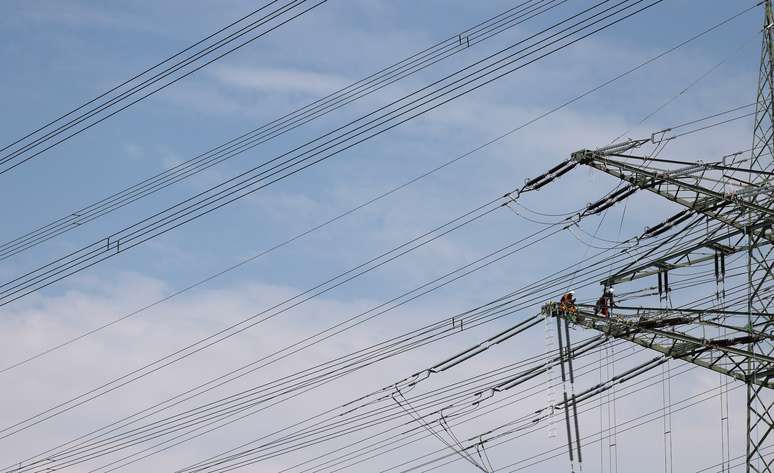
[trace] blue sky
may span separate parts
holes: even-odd
[[[0,413],[3,426],[159,356],[357,264],[521,185],[578,149],[602,145],[624,132],[635,139],[675,124],[755,101],[761,13],[756,10],[619,82],[331,226],[138,317],[45,358],[1,375],[3,405],[20,407]],[[476,147],[753,4],[749,2],[667,0],[649,11],[308,170],[56,285],[0,309],[0,359],[4,366],[152,301],[294,235]],[[516,4],[512,2],[334,0],[0,178],[4,213],[3,242],[59,217],[296,108]],[[69,1],[5,2],[0,17],[0,110],[3,144],[249,11],[256,4],[244,1],[93,2]],[[146,382],[11,439],[0,440],[0,459],[20,450],[35,454],[32,438],[47,444],[69,439],[76,424],[96,425],[172,393],[206,375],[213,375],[427,281],[540,227],[505,209],[342,287],[276,321]],[[378,93],[142,201],[0,264],[0,275],[5,281],[238,173],[492,52],[580,8],[581,0],[571,0],[562,7]],[[480,304],[583,256],[587,249],[567,233],[463,280],[274,369],[276,374]],[[346,380],[314,397],[334,402],[354,397],[366,386],[380,386],[478,340],[494,329],[485,329],[386,364],[384,371]],[[544,212],[570,212],[598,199],[616,183],[580,168],[554,185],[524,199],[525,206]],[[751,146],[750,120],[743,120],[671,143],[664,155],[681,159],[710,159]],[[674,208],[649,197],[610,211],[599,236],[625,240],[672,213]],[[243,424],[197,445],[181,447],[125,471],[161,471],[193,461],[250,437],[251,425]],[[542,340],[528,340],[523,347],[506,346],[479,365],[497,364],[541,348]],[[640,127],[637,122],[722,60],[724,64]],[[707,465],[700,448],[686,449],[681,460],[694,470]],[[279,425],[293,410],[265,416],[264,423]],[[567,461],[563,458],[533,471],[550,471]],[[244,381],[245,387],[269,378],[269,372]],[[584,228],[594,231],[599,219],[589,219]],[[690,425],[683,434],[690,437],[701,425]],[[643,455],[630,448],[628,459]],[[661,441],[650,436],[655,450]]]

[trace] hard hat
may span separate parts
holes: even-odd
[[[614,288],[610,287],[608,288],[607,289],[607,290],[609,293],[613,293],[614,292]]]
[[[575,295],[575,290],[572,290],[568,292],[570,293],[568,294]]]

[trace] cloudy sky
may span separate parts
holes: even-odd
[[[757,8],[648,66],[336,222],[112,326],[31,361],[17,363],[155,302],[293,237],[480,146],[755,4],[751,1],[665,0],[647,11],[287,179],[33,294],[0,307],[0,428],[6,428],[268,308],[512,190],[581,149],[604,145],[619,136],[638,138],[697,118],[755,102],[761,13]],[[520,3],[512,1],[333,0],[0,177],[3,243],[275,119]],[[258,7],[262,2],[236,1],[101,2],[36,0],[3,2],[0,18],[0,132],[3,146]],[[51,419],[0,440],[0,466],[7,467],[260,358],[413,289],[542,228],[509,209],[505,207],[232,338]],[[552,10],[382,90],[127,207],[0,263],[0,277],[6,282],[329,131],[575,13],[588,5],[581,0],[568,0]],[[249,388],[478,306],[595,252],[570,232],[561,233],[356,327],[186,403],[168,414]],[[533,314],[534,306],[509,317],[386,361],[119,470],[128,472],[173,471],[388,385]],[[673,415],[674,471],[697,471],[721,462],[720,402],[715,398]],[[585,447],[587,471],[611,471],[611,451],[618,455],[620,471],[659,471],[664,461],[664,427],[661,420],[618,435],[615,448],[593,443]],[[523,198],[524,207],[551,216],[576,211],[616,187],[613,179],[579,168],[551,186]],[[609,240],[627,240],[676,211],[669,205],[644,195],[582,224],[583,229]],[[662,156],[707,161],[751,146],[751,117],[671,142]],[[542,325],[430,383],[429,390],[545,351]],[[558,447],[564,439],[539,432],[487,452],[498,472],[538,452]],[[547,403],[544,392],[458,429],[460,438],[476,435]],[[619,422],[662,408],[662,383],[616,401],[614,413]],[[350,471],[381,471],[418,454],[446,448],[438,439],[432,437],[353,467]],[[718,376],[691,371],[672,383],[673,402],[718,387]],[[278,471],[336,447],[335,442],[249,466],[245,471]],[[744,398],[741,389],[731,392],[731,456],[743,453]],[[581,433],[594,434],[612,411],[608,403],[581,416]],[[561,471],[569,466],[564,453],[526,471]],[[600,353],[585,385],[599,380],[609,353]],[[114,454],[66,471],[91,471],[121,457]],[[472,471],[470,464],[459,460],[442,471]],[[578,290],[582,300],[597,297],[597,285]],[[530,213],[537,221],[557,219]]]

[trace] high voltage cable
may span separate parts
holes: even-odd
[[[51,457],[53,460],[53,458],[57,458],[58,460],[58,457]],[[65,467],[60,465],[59,467],[62,468],[60,467]],[[522,364],[524,363],[519,363]],[[362,418],[362,415],[361,416]]]
[[[638,351],[642,352],[640,351],[645,351],[645,349],[642,349]],[[198,465],[198,464],[197,463],[197,465]]]
[[[668,407],[672,408],[672,413],[684,411],[684,410],[715,398],[720,394],[706,396],[711,392],[719,388],[711,388],[701,393],[685,398],[681,401],[671,403]],[[616,432],[619,434],[647,424],[661,420],[660,413],[662,408],[655,410],[626,421],[617,424],[605,430],[609,431],[614,428],[617,429],[649,416],[654,416],[649,420],[639,422]],[[565,454],[560,452],[547,459],[536,461],[524,467],[513,470],[509,470],[509,472],[519,471],[523,469]],[[583,438],[587,446],[602,440],[593,440],[591,434]],[[542,453],[543,454],[563,449],[567,446],[563,446],[548,450]],[[521,462],[527,461],[538,456],[536,455],[527,459],[520,461]],[[686,402],[700,397],[700,399],[687,404]],[[728,390],[737,390],[741,386],[737,386]],[[675,409],[675,406],[686,404],[681,407]],[[604,431],[595,433],[598,435],[604,433]],[[513,466],[514,464],[503,467]],[[701,398],[703,396],[707,397]]]
[[[522,376],[527,373],[530,377],[537,377],[540,373],[534,370],[537,368],[546,370],[544,358],[552,358],[556,363],[556,355],[540,355],[537,357],[530,357],[523,361],[531,361],[536,365],[528,370],[523,370],[515,375],[501,375],[497,379],[481,384],[479,384],[463,392],[459,395],[455,395],[455,399],[463,400],[468,397],[477,392],[486,390],[489,386],[513,379],[514,376]],[[433,404],[426,404],[418,405],[417,403],[428,395],[426,393],[412,399],[412,403],[416,409],[424,409],[439,405],[439,403],[447,404],[452,401],[443,398],[438,402],[434,401]],[[374,413],[384,411],[396,410],[392,404],[383,408],[375,408],[371,411],[362,412],[364,408],[370,404],[366,404],[361,406],[357,406],[359,412],[358,417],[363,418],[369,417]],[[216,465],[221,461],[217,459],[224,454],[211,458],[218,461],[214,463],[207,459],[209,463],[201,462],[179,471],[190,471],[188,470],[198,471],[204,465]],[[259,446],[235,455],[230,455],[224,458],[229,461],[240,458],[248,454],[257,453],[262,447]],[[377,419],[369,422],[374,425],[379,425],[384,419]],[[596,336],[586,340],[591,341],[599,341],[602,337]],[[448,391],[449,387],[434,389],[431,393],[439,390]],[[265,446],[274,446],[277,441],[273,440]],[[487,373],[501,373],[500,369]],[[349,403],[341,406],[342,409],[347,408]],[[519,367],[523,365],[522,361],[516,363]],[[594,352],[583,352],[584,356]],[[378,399],[372,403],[383,402]],[[288,441],[287,436],[281,439]],[[398,417],[401,417],[400,412],[398,412]],[[512,365],[507,365],[510,369]],[[270,457],[261,457],[265,459]],[[336,419],[335,415],[332,419]],[[282,452],[287,454],[287,451]],[[591,346],[598,346],[598,344]]]
[[[655,410],[654,412],[656,412]],[[447,454],[447,456],[448,456],[448,455]]]
[[[423,290],[417,295],[413,295],[410,299],[399,302],[403,304],[420,296],[430,291],[435,290],[438,288],[464,276],[480,269],[526,248],[536,243],[541,240],[537,240],[527,241],[531,238],[539,235],[545,233],[546,229],[543,229],[504,247],[501,248],[473,262],[463,266],[445,275],[406,293],[376,307],[366,312],[351,318],[344,322],[335,325],[315,336],[317,336],[333,330],[342,325],[364,316],[377,309],[387,306],[393,302],[402,298],[408,295],[416,294],[418,291]],[[450,280],[445,281],[428,290],[425,290],[426,287],[450,277],[454,277]],[[237,324],[231,327],[235,327],[241,324],[250,321],[258,315]],[[370,315],[367,320],[376,316],[381,315],[384,311],[378,313],[375,315]],[[231,337],[235,332],[231,333],[223,337]],[[262,319],[258,322],[252,322],[251,325],[253,325],[266,319]],[[269,318],[278,314],[273,314],[266,317]],[[188,353],[181,356],[188,356],[193,353]],[[246,329],[246,327],[241,327],[239,331]],[[213,338],[215,336],[209,336],[206,340]],[[521,247],[515,245],[523,243]],[[294,347],[292,345],[283,350]],[[142,370],[137,370],[131,374],[133,374]],[[224,330],[218,333],[223,333],[228,330]],[[4,429],[4,432],[8,432],[9,429]],[[126,376],[117,379],[119,380],[125,378]],[[466,270],[461,274],[459,274],[462,270]],[[208,346],[213,343],[215,342],[209,342]],[[478,267],[474,265],[481,263]],[[145,366],[154,366],[152,364]],[[283,312],[288,309],[286,307]],[[386,309],[391,311],[391,308]],[[198,351],[202,348],[200,348],[195,351]],[[163,366],[170,364],[166,363]],[[277,305],[281,306],[283,303]],[[358,324],[363,322],[359,321]],[[195,346],[194,344],[189,347]],[[474,269],[468,269],[472,267]]]
[[[628,128],[609,142],[612,144],[620,140],[635,128],[642,125],[654,116],[676,101],[687,92],[709,76],[726,63],[738,56],[739,51],[749,44],[753,40],[759,38],[757,33],[752,37],[744,41],[730,54],[699,75],[686,86],[679,91],[650,112],[643,116],[635,125]]]
[[[391,438],[385,439],[388,441],[385,446],[373,447],[373,450],[381,449],[396,444],[401,444],[396,447],[390,448],[384,452],[375,454],[365,459],[350,462],[343,466],[339,466],[348,459],[342,460],[339,458],[341,457],[326,461],[323,465],[312,467],[300,471],[304,472],[313,471],[317,472],[329,469],[333,467],[338,467],[334,471],[350,468],[365,461],[371,460],[377,456],[383,455],[413,444],[426,438],[427,436],[409,440],[404,440],[403,435],[396,435]],[[515,401],[511,401],[495,408],[491,408],[487,411],[457,422],[454,426],[474,420],[495,410],[501,409],[522,401],[532,396],[539,394],[544,394],[546,388],[542,388],[541,391],[517,398]],[[625,388],[635,387],[648,379],[644,379],[631,384],[626,385]],[[520,391],[523,392],[528,391],[540,387],[539,385]],[[689,367],[683,372],[695,369],[695,367]],[[627,397],[630,393],[619,395],[619,397]],[[326,466],[330,462],[336,462],[331,466]],[[514,396],[510,396],[501,400],[504,401]],[[434,453],[442,452],[444,450],[436,450]],[[356,456],[365,455],[361,453]],[[367,451],[365,454],[371,453]],[[514,394],[520,394],[518,392]],[[282,471],[288,471],[288,469]],[[391,439],[396,439],[391,441]]]
[[[203,349],[200,345],[210,346],[215,339],[223,340],[301,304],[317,296],[325,293],[357,277],[381,266],[415,249],[425,245],[463,226],[473,222],[497,210],[502,205],[496,203],[502,198],[498,198],[482,205],[464,214],[413,239],[333,277],[286,300],[272,306],[247,318],[181,349],[157,361],[144,366],[151,367],[166,359],[188,352],[185,357]],[[0,439],[5,435],[9,429],[0,429]],[[142,371],[141,369],[131,372],[120,379]],[[283,308],[278,312],[270,313],[279,308]],[[190,350],[199,347],[194,351]]]
[[[47,457],[51,457],[53,456],[47,455]],[[455,330],[456,332],[456,327]]]
[[[608,260],[607,262],[609,262]],[[249,364],[248,366],[250,366]],[[541,297],[542,297],[542,296],[541,295]]]
[[[488,386],[506,381],[520,374],[534,371],[534,367],[526,370],[522,368],[527,361],[539,368],[545,368],[544,358],[557,358],[553,355],[540,355],[523,360],[455,383],[434,389],[411,399],[413,407],[418,411],[422,410],[433,409],[438,406],[461,402],[468,398],[476,392],[486,390]],[[397,420],[403,417],[399,408],[388,402],[386,406],[374,407],[371,411],[361,412],[365,406],[361,406],[354,420],[339,420],[337,415],[333,415],[330,420],[335,421],[333,425],[339,424],[350,432],[352,428],[347,425],[352,422],[358,422],[363,419],[363,426],[359,429],[377,426],[389,420]],[[225,457],[219,455],[177,471],[181,473],[192,471],[210,471],[210,467],[219,467],[223,461],[242,460],[245,455],[259,453],[262,448],[272,448],[278,446],[280,441],[287,442],[295,438],[286,436],[279,439],[268,441],[262,445],[243,452]],[[323,420],[304,429],[313,434],[326,432],[319,427]],[[299,447],[293,447],[293,450],[284,449],[261,458],[266,459],[295,450]],[[373,418],[372,415],[389,414],[389,418],[385,417]],[[372,403],[377,405],[388,401],[377,399]],[[342,409],[349,409],[348,403],[338,407]],[[521,369],[517,374],[507,374],[516,369]],[[326,433],[321,441],[326,441],[330,433]],[[598,341],[600,337],[596,336],[589,339]],[[276,434],[272,433],[263,437],[263,439]],[[594,352],[588,351],[582,355],[588,355]],[[452,388],[459,392],[449,392]],[[403,425],[413,424],[413,420]],[[435,395],[443,396],[436,400]],[[416,427],[421,431],[423,427]],[[477,384],[472,384],[475,379]]]
[[[129,374],[133,374],[138,372],[143,370],[136,370],[136,371]],[[121,380],[125,378],[126,376],[127,375],[123,376],[125,377],[119,378],[116,380]],[[108,385],[103,385],[103,387],[106,386],[108,386],[112,383],[108,383]],[[8,432],[8,429],[5,429],[4,432]],[[148,366],[153,366],[153,364],[149,365],[145,365]],[[187,356],[191,353],[185,355],[183,356]],[[89,393],[96,391],[94,390]],[[142,376],[146,375],[144,374],[142,375],[140,376]],[[385,304],[382,304],[383,307]],[[471,265],[467,265],[465,266],[469,266]],[[412,291],[410,292],[414,292],[416,291]],[[66,409],[66,410],[70,410],[68,409],[70,408]],[[609,263],[609,261],[606,262]],[[166,365],[167,364],[163,365],[166,366]],[[539,231],[538,234],[540,233]],[[497,253],[496,251],[495,254]],[[283,304],[278,304],[281,305]],[[335,325],[334,328],[336,327]],[[213,337],[208,337],[211,338]],[[500,251],[499,249],[498,251]],[[488,262],[487,264],[489,264]],[[328,330],[330,330],[329,328]],[[207,340],[206,338],[205,340]],[[509,246],[510,246],[510,245],[509,244]],[[506,248],[507,248],[507,247],[506,246]],[[453,271],[453,273],[454,273],[454,272]],[[426,285],[425,284],[425,286],[426,286]],[[369,310],[369,312],[370,312],[370,311]],[[272,316],[273,316],[273,315],[272,314]],[[249,319],[248,318],[248,320],[249,320]],[[340,325],[340,324],[339,323],[339,325]],[[198,351],[198,350],[197,349],[197,351]],[[162,358],[162,360],[163,360],[163,359]],[[154,369],[154,371],[155,371],[155,370]],[[125,384],[125,383],[124,382],[124,384]],[[112,390],[112,389],[111,388],[111,390]],[[108,390],[108,392],[109,392],[109,391]],[[104,394],[104,393],[103,392],[103,394]],[[101,394],[100,393],[100,395],[101,395]]]
[[[459,156],[436,167],[335,217],[307,230],[264,251],[217,272],[205,278],[174,292],[170,295],[155,301],[139,309],[101,326],[77,336],[4,368],[0,370],[1,374],[73,343],[87,336],[102,330],[201,285],[221,275],[231,271],[257,258],[286,245],[310,233],[326,226],[360,209],[373,203],[465,158],[486,147],[498,142],[514,133],[523,129],[538,121],[559,111],[589,95],[635,72],[649,64],[702,37],[737,18],[750,10],[745,10],[709,27],[655,56],[574,97],[512,129]]]
[[[171,447],[172,446],[178,445],[180,443],[177,443],[170,446],[165,447],[161,450],[155,451],[149,454],[124,464],[122,467],[126,465],[147,457],[148,456],[158,453]],[[138,453],[142,453],[146,450],[144,450]]]
[[[719,388],[715,387],[694,395],[683,398],[681,401],[673,402],[670,406],[675,409],[671,412],[679,412],[719,396],[718,394],[712,395],[708,394]],[[524,467],[533,466],[549,459],[555,458],[566,454],[567,445],[563,444],[557,447],[549,449],[522,460],[505,466],[498,469],[499,471],[553,452],[559,452],[547,459],[536,461]],[[617,432],[621,433],[651,422],[660,421],[661,406],[658,409],[617,424],[614,427],[619,428],[650,416],[654,418],[647,421],[642,421]],[[493,448],[501,444],[512,441],[529,433],[540,430],[545,427],[539,426],[528,430],[525,434],[520,434],[509,440],[505,440],[488,448]],[[605,431],[601,431],[587,435],[582,438],[586,445],[592,444],[600,441],[592,439]],[[435,467],[424,471],[430,471],[447,465],[458,460],[454,459]],[[407,473],[415,470],[420,467],[412,467],[412,468],[401,470],[401,473]],[[510,472],[518,471],[524,468],[519,468],[516,470],[507,470]],[[741,386],[736,386],[730,390],[738,389]],[[396,468],[391,468],[383,471],[389,471]],[[610,431],[613,427],[609,427],[606,431]],[[683,406],[676,409],[675,406]]]
[[[205,464],[201,462],[196,464],[179,471],[181,472],[194,471],[230,471],[232,468],[213,470],[209,468],[201,469]],[[466,392],[468,397],[471,393],[476,392],[482,390],[481,386],[473,389]],[[233,455],[226,458],[228,459],[226,460],[231,461],[240,457]],[[240,466],[244,466],[248,464],[253,464],[254,461],[240,463]],[[403,437],[407,432],[403,432],[401,434],[397,434],[393,437]],[[273,458],[274,453],[271,457],[263,456],[260,458],[261,460],[271,458]],[[595,364],[595,362],[592,362],[585,366],[591,366]],[[288,453],[288,450],[283,450],[280,454]],[[542,367],[539,359],[537,362],[542,369]],[[381,421],[378,419],[372,422],[377,423]],[[591,370],[583,373],[586,374],[594,370]],[[421,406],[424,408],[429,408],[429,406]],[[387,430],[382,433],[390,432],[390,430]],[[273,445],[275,442],[273,441],[269,444]],[[441,401],[447,404],[447,401]],[[511,379],[507,377],[503,379]],[[217,463],[212,465],[217,466]],[[627,357],[632,355],[626,355]],[[420,430],[422,428],[416,428]],[[412,402],[414,399],[412,397]],[[588,353],[592,354],[593,352]],[[692,369],[692,367],[688,369]]]
[[[693,369],[696,367],[691,367],[689,364],[688,370]],[[639,352],[647,351],[644,348],[642,349],[640,349]],[[354,465],[355,464],[350,463],[347,467],[350,467]],[[307,471],[309,470],[305,470],[303,471]],[[316,470],[314,471],[318,471],[320,470]],[[397,435],[396,436],[397,438]]]
[[[400,354],[436,340],[444,339],[458,333],[494,320],[507,314],[496,314],[489,313],[489,320],[480,321],[475,318],[460,318],[468,326],[464,329],[448,325],[448,320],[441,324],[436,324],[410,332],[405,336],[398,337],[346,356],[335,359],[331,373],[338,376],[338,371],[345,369],[351,373],[353,364],[361,358],[365,358],[363,362],[365,367],[393,355],[392,350]],[[298,377],[294,374],[261,385],[253,389],[230,395],[223,399],[205,404],[199,408],[191,409],[175,415],[163,421],[153,421],[150,425],[156,425],[187,418],[198,410],[209,411],[215,406],[226,405],[235,403],[242,404],[246,402],[252,402],[250,396],[259,395],[259,400],[264,398],[268,401],[280,395],[276,391],[264,392],[270,388],[274,389],[276,385],[284,389],[282,380],[289,378],[295,383]],[[324,381],[316,371],[321,368],[329,369],[330,361],[323,364],[304,369],[299,374],[310,372],[312,382]],[[52,455],[50,450],[44,453],[46,458],[61,458],[61,453]],[[84,442],[65,451],[82,448]],[[128,432],[139,432],[137,427]],[[111,431],[99,435],[102,437]],[[302,382],[306,382],[304,378],[300,378]],[[480,314],[472,314],[478,317]],[[115,439],[114,436],[107,439]]]
[[[12,280],[0,286],[0,306],[40,289],[178,227],[336,155],[341,152],[509,74],[665,1],[657,0],[635,9],[643,0],[624,0],[576,22],[562,30],[525,47],[509,52],[523,43],[588,13],[611,0],[604,0],[597,4],[469,66],[407,96],[412,97],[473,68],[477,69],[391,110],[389,108],[406,99],[401,99],[258,166],[100,240]],[[356,126],[358,122],[373,115],[377,117]],[[261,168],[281,159],[285,159],[265,169]]]
[[[528,319],[521,323],[520,325],[524,325],[524,323],[530,322],[535,319],[534,318],[532,319]],[[534,325],[535,322],[531,322],[533,323],[530,323],[527,327]]]
[[[352,317],[330,328],[316,334],[281,350],[280,352],[275,352],[275,356],[283,351],[287,351],[298,345],[302,345],[307,341],[317,337],[318,339],[300,348],[295,348],[288,354],[282,355],[279,359],[286,357],[308,347],[313,343],[317,343],[342,332],[373,318],[381,315],[387,311],[399,306],[395,305],[381,309],[383,306],[388,306],[395,300],[399,299],[401,295],[393,300],[376,307],[381,310],[372,315],[368,315],[368,313],[362,313]],[[48,411],[57,411],[47,415],[42,413],[35,416],[37,420],[30,422],[23,421],[24,426],[16,426],[4,429],[4,436],[12,435],[17,432],[28,428],[50,418],[60,414],[102,395],[130,382],[136,379],[129,379],[116,386],[79,401],[67,407],[57,408],[53,408]],[[398,303],[403,304],[411,300],[413,300],[429,292],[437,289],[452,281],[444,281],[441,285],[437,285],[428,289],[424,290],[417,295],[414,295],[407,300]],[[454,276],[453,280],[458,279],[469,273],[481,269],[482,266],[471,269],[462,275]],[[510,256],[506,252],[504,256],[497,256],[495,260]],[[343,328],[337,328],[349,322],[350,325]],[[321,336],[327,332],[334,332],[323,337]],[[277,359],[268,362],[262,366],[275,362]],[[173,362],[166,362],[162,367],[169,365]],[[493,261],[487,261],[484,265],[492,264]],[[138,378],[147,374],[140,374]],[[361,319],[367,315],[369,318]],[[520,249],[510,251],[512,253]],[[375,310],[373,308],[369,313]],[[34,420],[31,417],[29,421]],[[156,368],[156,370],[161,368]]]
[[[298,127],[422,70],[446,58],[463,51],[564,3],[569,0],[529,0],[469,29],[436,44],[399,62],[312,103],[252,130],[149,178],[14,239],[0,245],[0,261],[19,253],[98,218],[251,149]]]
[[[345,454],[320,464],[300,471],[302,472],[330,470],[332,468],[337,468],[330,471],[338,471],[352,467],[380,456],[397,450],[420,441],[428,436],[407,440],[403,435],[395,435],[382,442],[382,445],[378,446],[370,445],[371,449],[364,452],[356,451],[352,453]],[[520,393],[516,393],[500,400],[501,406],[492,406],[484,412],[478,413],[470,418],[461,420],[454,424],[452,427],[478,419],[481,416],[525,400],[533,395],[545,393],[544,388],[540,392],[516,398],[515,400],[510,400]],[[366,458],[353,461],[348,458],[341,459],[344,457],[352,457],[354,455],[355,459],[360,456],[367,455],[371,455]],[[540,387],[540,384],[521,391],[524,392]],[[374,452],[378,450],[383,450],[389,448],[381,453]],[[640,381],[626,387],[637,385],[642,381]],[[691,367],[688,369],[695,369],[695,367]],[[397,446],[392,446],[396,444],[401,444]],[[298,464],[290,468],[295,468]],[[285,469],[284,471],[288,471],[291,469]],[[340,465],[349,462],[342,466]]]
[[[744,289],[742,288],[740,287],[740,289]]]
[[[291,0],[283,4],[278,8],[229,34],[223,38],[175,63],[134,85],[132,83],[165,64],[215,37],[278,2],[273,0],[267,4],[137,75],[65,114],[53,120],[2,148],[0,152],[8,151],[4,156],[0,156],[0,175],[83,132],[107,119],[229,54],[237,50],[328,1],[319,0],[299,12],[293,11],[308,0]],[[266,29],[212,58],[200,63],[198,61],[267,24]],[[177,73],[181,74],[136,99],[132,98],[157,83]],[[57,126],[64,119],[96,103],[94,107]],[[128,89],[102,103],[98,102],[129,85]],[[117,108],[115,106],[127,100],[132,100],[128,103]],[[9,149],[16,145],[22,145],[14,149]],[[94,121],[88,122],[91,118],[97,117]],[[274,24],[270,23],[274,20],[279,20]],[[193,64],[189,71],[185,69]]]
[[[228,470],[223,470],[226,471]]]

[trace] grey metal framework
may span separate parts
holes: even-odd
[[[773,171],[774,167],[774,76],[774,14],[770,0],[766,0],[762,39],[761,55],[756,105],[756,110],[751,159],[751,170]],[[774,469],[774,458],[766,458],[762,450],[766,444],[774,443],[774,393],[751,381],[757,377],[772,378],[773,373],[755,371],[755,364],[748,366],[748,372],[751,379],[748,383],[747,392],[748,413],[747,418],[747,471],[764,472],[771,473]],[[748,231],[748,261],[749,287],[748,302],[750,314],[748,322],[751,327],[761,327],[762,333],[771,333],[774,326],[770,316],[752,314],[761,312],[768,315],[774,297],[761,291],[774,277],[772,270],[772,246],[761,244],[761,235]],[[770,341],[751,344],[749,349],[766,356],[774,355],[774,346]],[[750,200],[770,209],[773,200],[771,195],[764,194],[751,196]],[[751,182],[762,187],[767,185],[771,181],[765,175],[750,173]]]
[[[644,318],[605,319],[580,311],[585,326],[657,351],[667,356],[684,360],[727,375],[747,383],[748,398],[747,471],[771,473],[774,469],[774,458],[767,458],[761,450],[774,442],[774,345],[771,306],[774,299],[773,246],[774,238],[774,211],[771,207],[773,187],[767,185],[770,171],[737,168],[719,163],[705,163],[669,168],[644,167],[647,158],[622,153],[638,143],[628,143],[610,151],[584,150],[572,154],[575,160],[629,183],[632,188],[649,191],[685,207],[690,215],[703,215],[720,224],[700,242],[678,251],[655,254],[635,266],[624,268],[602,281],[603,285],[612,285],[648,276],[674,268],[689,266],[708,260],[716,252],[727,254],[746,252],[748,263],[747,325],[743,327],[731,327],[733,335],[724,339],[701,340],[675,328],[724,320],[723,313],[704,313],[705,317],[687,316],[679,311],[660,309],[652,311]],[[710,185],[718,182],[730,173],[737,174],[744,173],[756,178],[737,182],[729,181],[725,192],[714,190]],[[733,245],[721,244],[731,238]]]
[[[629,341],[658,352],[668,357],[688,362],[763,388],[774,389],[774,357],[760,354],[749,350],[749,345],[758,343],[765,338],[771,340],[772,336],[759,333],[750,333],[743,327],[732,327],[734,332],[725,337],[709,339],[692,335],[685,329],[701,324],[713,325],[724,315],[722,311],[671,309],[616,308],[616,315],[612,317],[596,315],[580,306],[575,314],[562,313],[557,307],[547,306],[544,310],[551,314],[567,320],[572,323],[601,332],[608,336]],[[748,377],[748,368],[751,364],[757,373],[768,373],[768,376]]]
[[[715,162],[693,162],[651,158],[630,153],[655,139],[630,141],[594,150],[583,150],[573,153],[573,159],[628,183],[620,195],[646,190],[680,205],[686,209],[652,230],[667,230],[694,216],[703,216],[715,224],[702,241],[675,251],[654,252],[648,257],[619,270],[601,282],[606,287],[688,266],[733,254],[746,254],[747,268],[746,312],[735,312],[733,316],[747,320],[743,327],[728,325],[724,311],[692,311],[668,309],[616,309],[616,315],[609,318],[597,316],[580,306],[577,314],[560,313],[556,308],[546,307],[549,313],[583,326],[651,349],[669,357],[686,361],[747,383],[747,439],[746,464],[748,472],[774,473],[774,456],[762,450],[774,444],[774,323],[770,310],[774,301],[774,176],[774,16],[770,0],[764,2],[764,24],[752,149],[749,158],[727,157]],[[707,324],[725,328],[725,336],[707,339],[690,335],[688,329]]]

